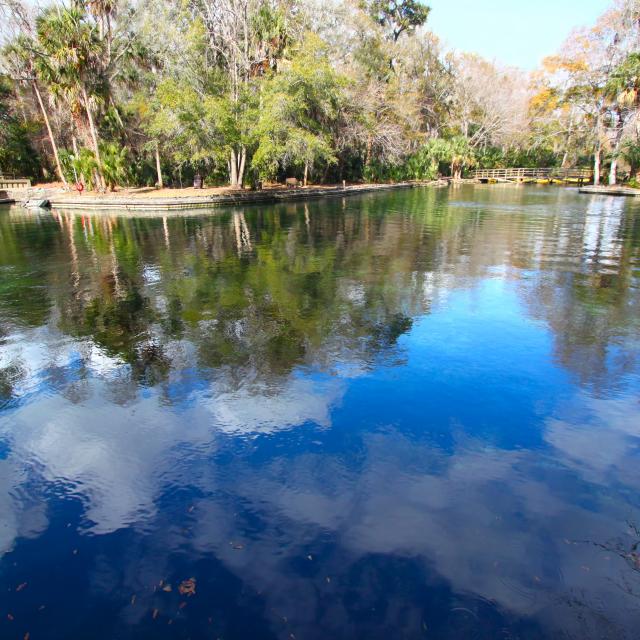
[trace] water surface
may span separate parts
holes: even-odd
[[[314,639],[637,639],[640,613],[640,202],[551,187],[422,189],[331,200],[167,216],[29,212],[18,208],[0,208],[0,595],[0,638],[17,640],[134,639],[310,640]]]

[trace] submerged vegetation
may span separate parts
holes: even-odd
[[[207,183],[240,187],[291,176],[313,182],[429,179],[443,173],[459,179],[470,167],[593,165],[597,182],[606,169],[609,183],[620,181],[620,173],[637,182],[640,171],[640,0],[618,0],[595,26],[573,33],[561,50],[534,73],[499,66],[472,54],[448,52],[429,29],[429,7],[417,1],[335,0],[330,3],[311,0],[77,0],[69,5],[56,1],[37,11],[19,0],[0,0],[4,41],[0,62],[0,171],[107,190],[119,185],[182,185],[200,173]]]

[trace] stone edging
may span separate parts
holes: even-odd
[[[259,204],[328,197],[345,196],[376,191],[432,185],[441,185],[440,181],[430,182],[408,182],[392,184],[358,185],[331,188],[283,190],[273,191],[251,191],[220,195],[165,198],[133,198],[103,197],[51,198],[51,206],[55,209],[76,209],[123,210],[128,211],[183,210],[258,203]]]

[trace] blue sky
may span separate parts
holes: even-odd
[[[460,51],[469,51],[478,53],[484,57],[506,64],[533,70],[545,56],[555,53],[573,27],[591,24],[612,4],[611,0],[516,0],[425,0],[432,10],[427,25],[450,47]]]

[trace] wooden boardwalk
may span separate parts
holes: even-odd
[[[552,167],[554,168],[510,168],[488,169],[479,169],[471,172],[469,177],[482,182],[501,182],[524,183],[530,182],[553,183],[573,183],[581,185],[589,183],[593,180],[593,171],[589,169],[565,168]]]
[[[634,189],[623,186],[615,186],[602,185],[598,186],[587,186],[579,189],[580,193],[600,195],[622,196],[631,197],[640,197],[640,189]]]

